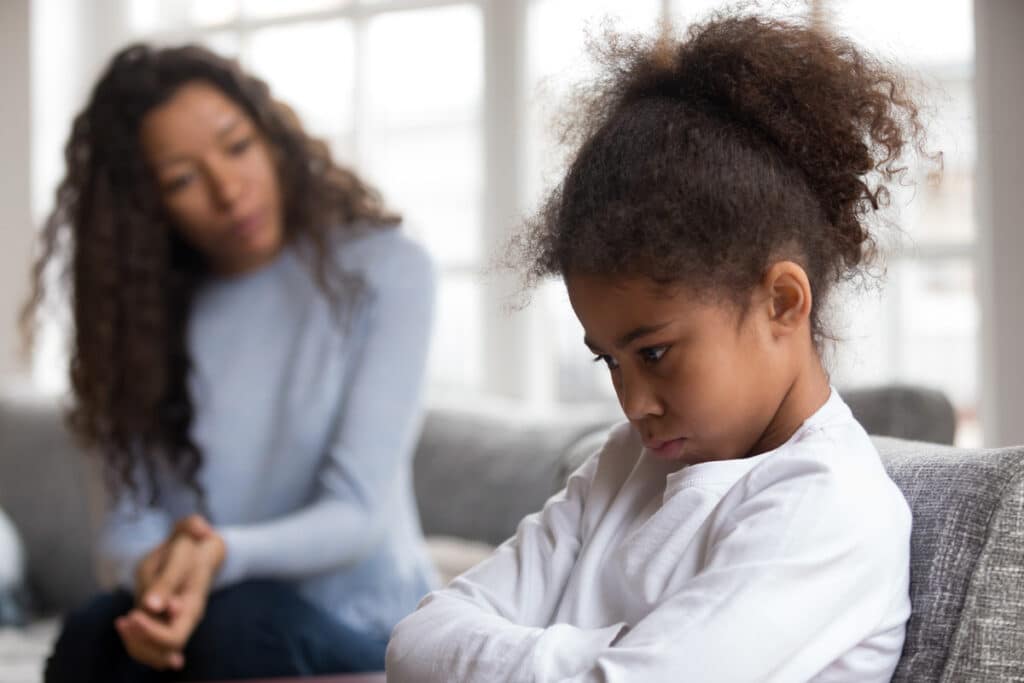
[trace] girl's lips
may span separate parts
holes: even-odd
[[[655,457],[661,459],[676,459],[680,457],[686,440],[685,438],[678,438],[666,441],[644,441],[645,448]]]

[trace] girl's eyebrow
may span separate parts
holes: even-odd
[[[637,327],[620,337],[614,346],[618,349],[621,349],[641,338],[659,331],[670,325],[671,322]],[[583,341],[585,345],[593,351],[597,352],[598,348],[594,343],[585,336]]]

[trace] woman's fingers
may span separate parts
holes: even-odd
[[[156,623],[151,617],[140,610],[134,610],[115,620],[115,626],[125,646],[126,650],[132,658],[155,669],[180,669],[184,666],[183,646],[174,645],[167,633],[153,627]]]
[[[159,570],[165,558],[167,544],[164,542],[157,546],[152,550],[138,563],[135,573],[135,578],[136,596],[137,600],[141,598],[149,587]]]
[[[179,519],[175,526],[175,534],[187,534],[197,541],[205,540],[213,531],[212,527],[202,515],[195,514]]]
[[[166,574],[165,568],[169,560],[169,550],[172,545],[176,547],[179,561],[183,543],[176,543],[180,538],[191,539],[198,542],[208,539],[213,533],[213,528],[202,515],[194,514],[178,520],[169,538],[153,549],[140,561],[135,573],[137,600],[156,615],[169,608],[166,602],[167,592],[166,581],[160,583],[161,588],[156,591],[151,590],[159,576]],[[181,573],[177,566],[171,570],[178,573],[171,575],[173,591],[173,577]]]
[[[156,618],[142,610],[133,610],[123,617],[127,627],[140,636],[148,644],[165,651],[178,650],[183,650],[191,632],[183,620],[167,620]]]
[[[169,598],[184,584],[190,573],[194,571],[200,558],[196,542],[187,536],[179,536],[171,541],[165,554],[165,559],[158,573],[152,580],[149,586],[142,596],[141,605],[155,616],[167,611]]]

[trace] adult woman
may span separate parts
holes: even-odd
[[[46,228],[29,313],[40,304],[47,268],[62,261],[70,274],[74,331],[71,379],[75,402],[68,418],[75,434],[102,459],[110,496],[98,548],[103,574],[119,587],[68,617],[47,669],[47,680],[145,680],[171,668],[176,678],[199,679],[317,673],[380,668],[388,632],[430,586],[411,487],[410,460],[420,416],[419,402],[432,309],[433,273],[424,252],[403,237],[375,191],[331,160],[324,144],[306,135],[289,109],[273,100],[264,84],[208,51],[195,46],[161,49],[136,44],[116,54],[76,121],[66,150],[67,172]]]

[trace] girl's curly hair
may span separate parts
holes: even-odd
[[[243,72],[237,64],[195,44],[164,49],[138,43],[118,51],[98,81],[84,110],[76,116],[65,150],[66,175],[57,189],[55,206],[41,233],[41,253],[34,265],[32,291],[22,313],[22,330],[31,346],[37,317],[47,295],[47,281],[56,276],[59,293],[69,299],[74,324],[70,376],[74,400],[67,416],[72,431],[87,448],[104,459],[111,491],[138,489],[143,476],[154,499],[158,494],[157,469],[166,466],[202,497],[197,478],[203,455],[190,434],[194,408],[187,385],[191,364],[186,342],[187,320],[194,295],[208,273],[201,255],[182,239],[162,205],[157,184],[145,161],[140,144],[140,123],[147,113],[169,100],[186,82],[203,81],[216,87],[250,117],[272,148],[283,195],[285,239],[299,250],[320,289],[345,310],[360,290],[359,279],[339,269],[330,250],[338,235],[357,226],[397,225],[399,217],[386,209],[379,194],[349,170],[334,163],[325,142],[306,135],[292,109],[273,99],[265,82]]]
[[[513,259],[524,265],[529,284],[549,275],[586,274],[651,278],[658,282],[682,284],[702,296],[728,300],[744,309],[751,292],[773,261],[792,258],[806,269],[818,305],[838,281],[862,273],[877,252],[866,218],[889,201],[887,184],[901,181],[907,169],[899,161],[909,146],[924,154],[924,128],[904,77],[895,69],[865,53],[843,38],[791,21],[733,12],[721,12],[690,28],[683,40],[674,39],[667,25],[654,39],[611,34],[596,49],[604,74],[578,91],[567,135],[574,148],[567,173],[513,243]],[[824,336],[819,304],[812,312],[812,336],[817,344]]]

